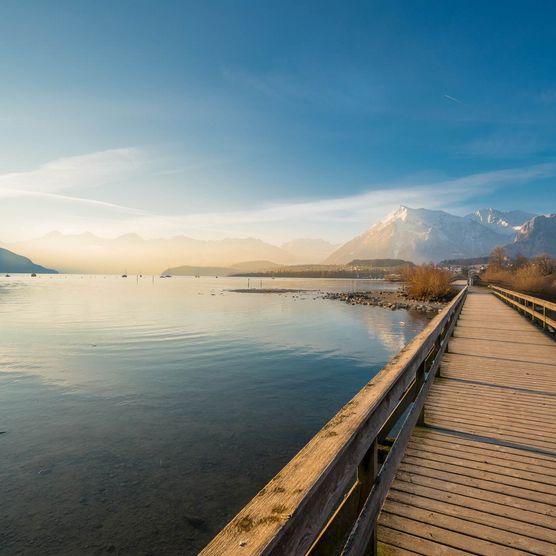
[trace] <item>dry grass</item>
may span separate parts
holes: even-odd
[[[539,273],[536,267],[532,265],[527,265],[517,270],[513,276],[513,280],[512,282],[515,288],[522,290],[539,292],[543,292],[549,289],[554,285],[551,276],[545,276]]]
[[[453,294],[453,290],[450,284],[451,274],[444,270],[437,268],[433,265],[422,265],[411,268],[404,269],[402,276],[403,280],[407,283],[407,289],[408,297],[412,299],[424,301],[441,301],[450,298]]]
[[[547,269],[542,265],[535,261],[531,261],[516,268],[493,268],[489,267],[485,272],[482,277],[485,281],[503,286],[520,291],[539,294],[550,297],[556,296],[556,274],[547,274]]]

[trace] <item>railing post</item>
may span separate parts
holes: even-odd
[[[546,308],[547,307],[543,306],[543,329],[546,329]]]
[[[361,485],[357,514],[361,511],[376,479],[378,472],[378,440],[375,438],[360,464],[359,464],[357,473],[358,481]],[[377,538],[376,521],[365,552],[365,556],[377,556],[378,552],[377,547]]]
[[[426,358],[418,368],[416,372],[416,377],[415,381],[416,381],[415,397],[416,399],[421,390],[425,381],[425,376]],[[424,409],[424,405],[421,411],[417,420],[417,426],[425,426]]]

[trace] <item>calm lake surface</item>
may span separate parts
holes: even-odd
[[[425,316],[406,311],[351,305],[321,298],[317,291],[298,294],[254,294],[225,291],[247,286],[247,278],[150,278],[152,277],[54,276],[0,278],[0,554],[195,554],[383,365],[429,322]],[[263,279],[262,286],[333,291],[396,288],[394,284],[368,281]],[[251,285],[260,286],[260,280],[251,278]]]

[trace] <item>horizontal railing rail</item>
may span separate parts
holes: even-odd
[[[535,297],[497,286],[491,285],[488,287],[492,289],[494,294],[502,300],[514,308],[531,317],[532,322],[536,322],[545,329],[551,329],[552,332],[556,332],[556,303],[551,302]]]
[[[257,555],[339,554],[354,555],[376,553],[376,520],[398,468],[413,428],[424,420],[424,402],[466,297],[467,286],[397,355],[334,416],[283,469],[241,510],[201,553],[205,556],[228,554]]]

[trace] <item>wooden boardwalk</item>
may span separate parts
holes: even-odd
[[[525,318],[487,291],[471,288],[425,404],[425,426],[414,430],[378,520],[379,553],[440,555],[453,554],[556,554],[556,343]]]

